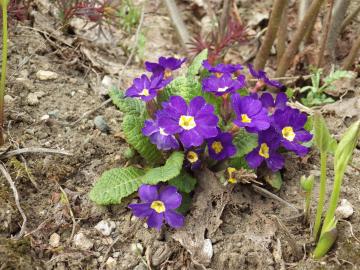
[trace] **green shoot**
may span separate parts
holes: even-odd
[[[2,60],[1,71],[0,92],[0,145],[4,144],[3,134],[4,114],[4,101],[5,87],[6,73],[7,63],[8,45],[7,41],[8,41],[7,17],[7,8],[9,1],[10,0],[0,0],[0,4],[2,9],[2,20],[3,30],[2,41],[3,39],[2,48]]]
[[[327,155],[329,151],[330,153],[332,148],[336,147],[336,142],[331,136],[325,122],[324,118],[319,114],[314,114],[313,120],[314,122],[313,127],[314,125],[314,141],[316,145],[320,151],[320,172],[321,170],[320,179],[320,185],[319,198],[317,206],[315,222],[314,226],[313,235],[314,240],[317,239],[320,228],[323,209],[325,200],[326,191],[326,187]]]
[[[300,93],[307,93],[306,97],[301,99],[302,103],[306,106],[310,107],[334,102],[334,99],[330,97],[324,93],[326,90],[330,90],[335,86],[331,85],[336,81],[342,78],[348,78],[352,76],[348,71],[340,70],[332,70],[328,76],[323,79],[323,85],[321,79],[323,73],[323,69],[314,69],[311,74],[311,78],[312,86],[306,86],[300,89]]]
[[[310,213],[311,211],[310,206],[313,188],[314,181],[314,177],[315,176],[311,175],[308,177],[302,176],[300,180],[300,183],[302,188],[305,192],[305,199],[304,216],[304,220],[306,224],[308,224],[310,217]]]
[[[351,125],[348,129],[339,143],[335,151],[334,164],[335,177],[331,196],[328,209],[326,215],[322,228],[319,241],[314,252],[314,258],[320,258],[326,254],[336,240],[336,227],[337,221],[335,218],[335,211],[339,200],[342,181],[346,168],[351,159],[354,150],[357,144],[357,142],[360,136],[360,120]]]

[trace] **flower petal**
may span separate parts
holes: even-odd
[[[192,146],[200,146],[203,142],[203,136],[202,136],[198,133],[196,128],[186,131],[183,131],[179,136],[181,142],[185,148],[189,148]]]
[[[165,205],[166,209],[174,209],[178,208],[181,204],[182,200],[182,198],[181,194],[177,191],[176,187],[172,186],[167,186],[167,187],[163,189],[160,193],[159,198]]]
[[[245,158],[249,166],[254,169],[260,166],[264,158],[259,155],[259,147],[258,147],[254,149],[249,153],[247,154]]]
[[[274,153],[271,153],[268,159],[266,159],[267,166],[273,171],[277,171],[283,168],[285,160],[283,156],[276,152],[272,152]]]
[[[151,215],[153,211],[150,207],[151,205],[150,201],[149,203],[131,204],[128,205],[128,206],[132,211],[133,215],[140,218],[147,217]]]
[[[150,185],[142,184],[138,190],[138,194],[140,198],[142,201],[152,203],[150,202],[154,201],[158,199],[158,187],[154,185]]]
[[[269,93],[265,93],[261,95],[260,100],[261,101],[263,106],[266,108],[275,107],[273,96]]]
[[[147,221],[147,223],[150,228],[156,228],[159,232],[163,224],[164,217],[164,213],[158,213],[154,211],[153,212],[149,217]]]
[[[201,111],[203,107],[204,107],[206,103],[204,98],[200,96],[198,96],[194,98],[190,101],[189,107],[188,114],[194,116],[196,115],[198,111]]]
[[[185,219],[184,216],[178,213],[173,210],[169,210],[164,212],[166,213],[164,214],[166,222],[172,227],[175,228],[179,228],[183,226],[184,224]]]
[[[295,132],[295,140],[302,142],[306,142],[311,140],[313,136],[313,135],[304,129],[302,129]]]

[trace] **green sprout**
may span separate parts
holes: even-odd
[[[304,220],[306,224],[309,222],[311,210],[310,206],[313,188],[314,181],[314,177],[315,176],[311,175],[308,177],[302,176],[300,180],[300,184],[305,193],[305,199],[304,216]]]
[[[315,259],[319,259],[325,255],[335,242],[337,235],[337,231],[336,227],[337,221],[335,217],[335,211],[338,204],[343,177],[347,166],[350,161],[360,135],[360,121],[355,122],[354,124],[350,126],[337,146],[335,146],[334,139],[329,134],[323,118],[316,114],[314,118],[315,136],[315,141],[321,152],[335,152],[334,159],[334,168],[335,174],[333,188],[325,218],[321,230],[318,242],[313,255]],[[314,236],[316,239],[320,230],[323,201],[320,200],[326,196],[321,192],[326,193],[320,186],[320,191],[319,200],[314,230]],[[321,168],[321,174],[326,173],[326,158],[325,160],[325,166]]]
[[[323,79],[323,85],[322,82],[321,77],[323,73],[323,69],[312,69],[311,79],[312,85],[303,87],[300,89],[300,93],[307,93],[306,97],[301,99],[301,101],[304,105],[309,107],[314,106],[322,105],[324,104],[333,103],[335,100],[324,93],[325,91],[333,89],[334,87],[332,84],[336,81],[342,78],[351,78],[351,73],[347,71],[343,70],[332,70],[328,76]]]
[[[140,18],[141,13],[139,8],[135,6],[131,0],[125,0],[118,10],[118,16],[120,19],[120,23],[124,28],[127,32],[130,32],[134,27],[138,25]]]
[[[8,37],[7,16],[7,8],[9,1],[10,0],[0,0],[0,4],[2,9],[2,14],[3,36],[2,41],[3,39],[2,48],[2,66],[1,71],[0,92],[0,145],[4,144],[3,134],[4,112],[4,95],[5,91],[6,69],[7,65],[8,45]]]

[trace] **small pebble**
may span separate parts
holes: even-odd
[[[43,81],[54,80],[58,78],[58,74],[54,72],[45,70],[40,70],[36,73],[36,76],[39,80]]]
[[[105,236],[109,236],[114,229],[115,231],[116,225],[114,221],[105,220],[101,220],[95,227],[95,229]]]
[[[117,263],[116,259],[115,259],[111,257],[109,257],[106,262],[106,269],[111,270],[117,269],[116,268]]]
[[[142,245],[140,244],[142,243],[133,243],[132,242],[131,247],[132,253],[133,251],[136,255],[140,255],[138,254],[142,255],[144,251],[144,249]]]
[[[346,219],[353,215],[354,211],[352,204],[346,199],[342,199],[340,202],[340,204],[337,208],[335,214],[337,218],[342,219]]]
[[[45,96],[47,94],[43,91],[37,91],[33,93],[39,98],[39,99]]]
[[[4,101],[6,105],[9,105],[13,103],[15,99],[11,96],[9,95],[5,95],[4,97]]]
[[[50,245],[55,248],[58,247],[59,247],[60,241],[60,235],[56,233],[54,233],[50,236],[49,243]]]
[[[93,240],[89,239],[84,233],[80,232],[74,236],[73,242],[75,246],[76,247],[82,250],[90,250],[94,245],[94,244]]]
[[[210,239],[205,239],[204,242],[202,250],[205,255],[206,255],[209,260],[210,261],[213,256],[213,247]]]
[[[34,93],[30,93],[27,97],[27,101],[28,105],[33,106],[37,105],[39,104],[39,100],[36,94]]]
[[[51,118],[57,118],[59,115],[59,110],[52,110],[54,111],[49,111],[48,114]]]
[[[104,133],[108,133],[110,131],[110,127],[107,124],[104,118],[102,117],[104,116],[99,115],[94,118],[94,123],[97,129]]]
[[[50,116],[46,114],[47,115],[43,115],[40,120],[43,121],[47,121],[50,117]]]

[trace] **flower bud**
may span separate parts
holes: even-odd
[[[300,179],[300,184],[302,188],[305,192],[311,192],[313,188],[314,181],[314,177],[315,176],[311,175],[307,177],[306,176],[302,176]]]

